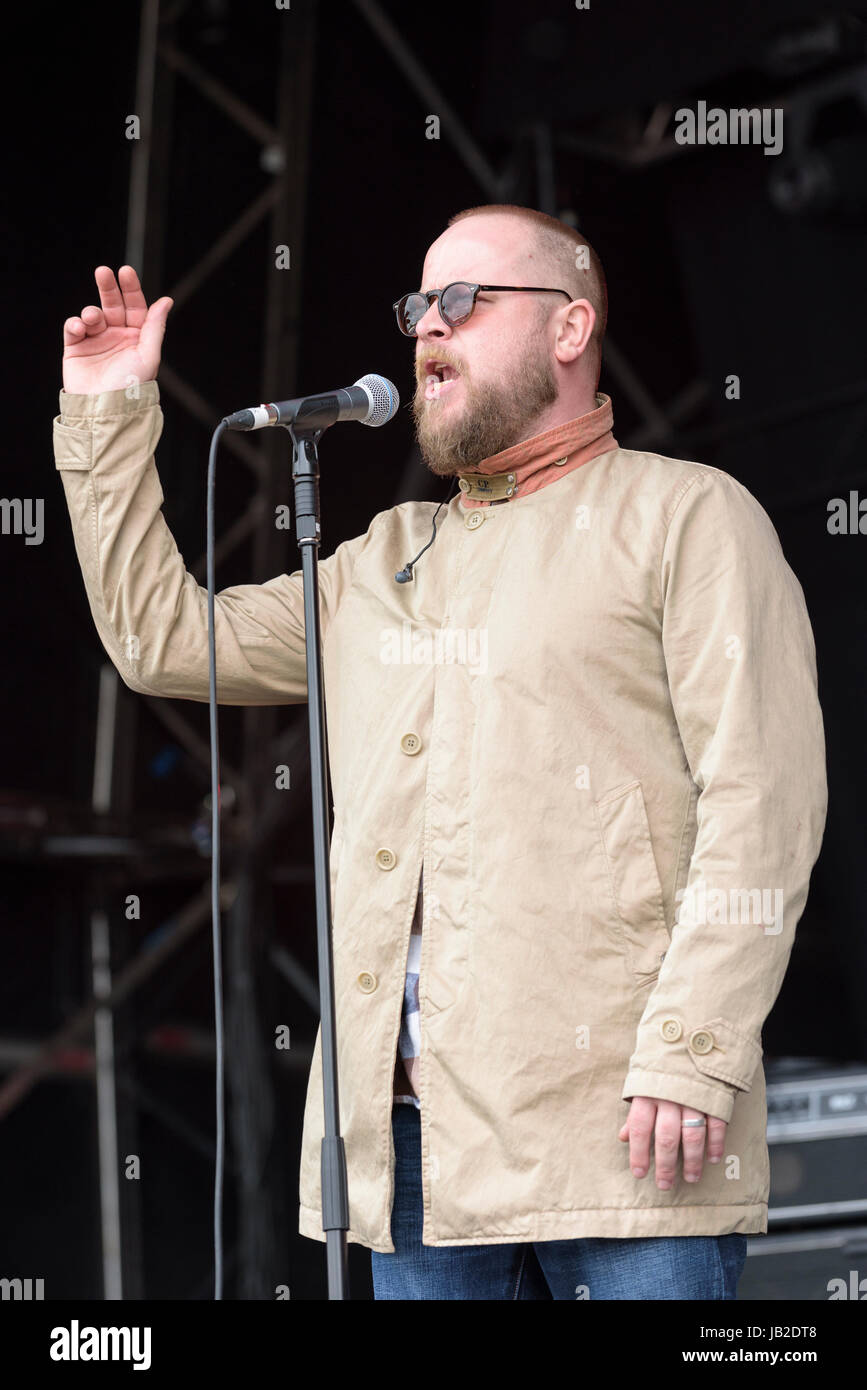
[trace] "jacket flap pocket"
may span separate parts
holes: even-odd
[[[53,437],[55,457],[55,465],[57,469],[67,469],[90,470],[93,465],[93,435],[91,429],[77,429],[62,423],[58,415],[53,422]]]
[[[608,794],[595,803],[598,826],[608,866],[612,895],[629,950],[633,969],[639,974],[656,974],[670,939],[665,923],[663,896],[651,842],[649,827],[640,781],[633,782]]]
[[[691,1032],[688,1039],[688,1052],[696,1068],[705,1075],[728,1083],[743,1091],[749,1091],[763,1054],[763,1048],[751,1038],[737,1030],[722,1018],[716,1018]]]

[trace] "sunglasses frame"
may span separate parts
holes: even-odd
[[[444,287],[426,292],[422,291],[413,291],[403,295],[392,305],[397,321],[399,329],[404,336],[417,337],[417,330],[407,331],[401,321],[401,307],[412,295],[418,295],[426,299],[428,310],[435,299],[440,317],[445,324],[452,328],[461,326],[469,320],[476,306],[476,299],[479,292],[523,292],[564,294],[570,302],[573,296],[565,290],[548,287],[489,285],[463,281],[451,282]],[[442,296],[450,289],[457,285],[464,286],[473,292],[469,312],[455,320],[447,316],[443,309]],[[425,315],[421,314],[417,322]]]

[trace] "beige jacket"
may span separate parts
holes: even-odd
[[[699,464],[615,447],[528,496],[468,511],[459,493],[438,515],[437,538],[406,585],[392,577],[429,539],[434,502],[410,502],[385,510],[320,564],[324,672],[334,806],[331,860],[341,1116],[348,1166],[351,1240],[388,1253],[393,1190],[392,1091],[408,941],[422,866],[425,888],[420,984],[423,1243],[438,1246],[597,1237],[700,1235],[766,1231],[769,1181],[761,1027],[780,989],[823,833],[827,786],[812,634],[802,594],[764,509],[732,476]],[[103,644],[130,689],[163,697],[208,700],[206,592],[186,569],[161,512],[163,497],[153,457],[162,426],[157,383],[146,383],[137,402],[120,392],[60,396],[54,447],[94,621]],[[301,572],[223,590],[216,599],[218,696],[222,704],[296,703],[306,696]],[[632,1176],[620,1130],[634,1094],[680,1102],[729,1121],[724,1161],[665,1192]],[[299,1231],[320,1241],[321,1060],[317,1037],[304,1112]]]

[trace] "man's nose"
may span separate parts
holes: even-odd
[[[421,341],[429,341],[434,338],[441,339],[450,337],[452,330],[442,319],[437,301],[433,300],[428,306],[427,310],[418,321],[416,327],[416,336]]]

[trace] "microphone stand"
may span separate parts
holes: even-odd
[[[347,1232],[349,1225],[348,1189],[344,1142],[339,1132],[339,1114],[329,858],[330,832],[326,770],[326,736],[319,605],[318,548],[320,543],[318,445],[323,430],[338,417],[335,411],[322,410],[286,426],[292,438],[296,536],[302,555],[302,566],[313,823],[314,871],[319,976],[324,1114],[324,1134],[321,1153],[322,1228],[326,1234],[328,1299],[341,1300],[348,1298]]]

